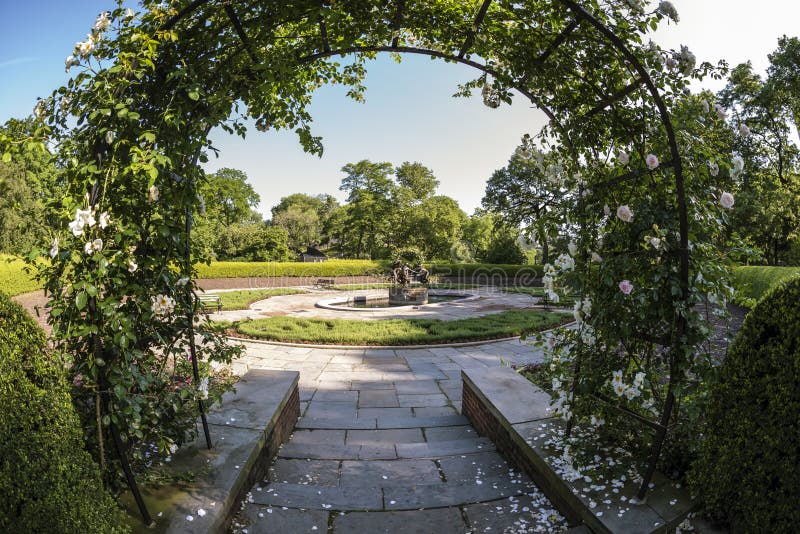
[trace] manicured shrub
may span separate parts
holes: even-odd
[[[83,447],[80,423],[72,404],[63,367],[50,360],[46,350],[44,334],[22,308],[0,293],[0,452],[0,532],[97,533],[126,532],[122,513],[103,486],[97,466]]]
[[[34,280],[24,271],[25,263],[21,258],[0,254],[0,291],[12,296],[41,289],[41,285]]]
[[[707,427],[699,458],[690,474],[690,480],[711,516],[728,522],[735,532],[794,532],[800,521],[800,374],[800,277],[777,286],[765,296],[748,315],[721,368],[717,382],[713,384],[707,414]]]

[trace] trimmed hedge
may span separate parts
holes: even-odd
[[[796,276],[800,276],[800,267],[781,267],[759,266],[741,266],[734,269],[734,277],[733,281],[736,292],[735,298],[736,302],[746,305],[752,306],[768,291],[779,283],[789,278]]]
[[[0,532],[97,533],[127,532],[123,514],[112,498],[104,489],[97,466],[83,447],[80,423],[72,404],[64,369],[50,359],[45,348],[45,335],[24,310],[0,292],[0,452]]]
[[[308,263],[300,262],[213,262],[209,265],[197,264],[198,278],[202,279],[213,278],[255,278],[278,277],[318,277],[378,275],[388,271],[388,262],[365,260],[338,260],[334,259],[323,262]]]
[[[690,480],[712,518],[726,521],[738,532],[795,532],[800,524],[800,277],[774,287],[747,316],[719,371],[719,379],[712,386],[707,415],[707,428],[699,457],[690,474]]]
[[[323,262],[312,263],[294,262],[213,262],[209,265],[196,265],[199,279],[215,278],[313,277],[354,276],[382,276],[388,274],[390,261],[386,260],[345,260],[334,259]],[[426,265],[431,274],[443,276],[456,276],[475,279],[482,283],[525,285],[542,276],[542,266],[518,265],[434,262]]]
[[[23,269],[25,265],[24,261],[17,257],[0,254],[0,291],[11,296],[33,291],[40,289],[41,286],[26,273]]]

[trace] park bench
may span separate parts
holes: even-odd
[[[333,288],[335,284],[335,280],[333,279],[317,279],[314,285],[314,287],[322,288],[327,289],[331,289]]]
[[[216,307],[216,311],[222,311],[222,304],[220,296],[216,294],[212,293],[204,293],[197,296],[201,311],[208,312],[212,308]]]

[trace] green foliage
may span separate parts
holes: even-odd
[[[433,263],[426,266],[432,275],[455,277],[462,279],[470,279],[474,284],[523,286],[532,285],[543,273],[542,266],[537,265],[472,263]]]
[[[496,238],[492,243],[486,253],[484,260],[486,263],[497,264],[523,264],[527,263],[527,256],[522,249],[514,232],[507,231],[500,234]]]
[[[800,267],[743,266],[734,269],[733,285],[736,291],[734,298],[738,302],[751,307],[760,299],[772,288],[783,281],[796,276],[800,276]]]
[[[298,262],[213,262],[209,265],[200,264],[196,266],[198,278],[224,278],[293,277],[319,277],[381,275],[388,267],[387,262],[367,260],[338,260],[334,259],[321,262],[308,263]]]
[[[268,289],[239,290],[233,291],[224,291],[217,293],[219,295],[223,310],[238,310],[247,309],[249,305],[257,301],[266,299],[275,296],[299,294],[303,294],[308,292],[303,290],[290,288],[272,288]]]
[[[386,320],[375,321],[308,319],[289,317],[275,317],[244,322],[237,325],[237,331],[248,336],[272,340],[361,345],[399,345],[456,342],[516,336],[527,329],[542,330],[563,323],[568,314],[535,310],[537,311],[510,311],[473,318],[446,321],[430,319]]]
[[[252,261],[284,261],[290,259],[290,254],[288,246],[288,235],[286,229],[276,226],[268,226],[263,223],[251,223],[247,224],[235,224],[225,227],[218,236],[215,251],[219,260]]]
[[[200,216],[219,225],[226,226],[245,223],[260,222],[261,217],[252,210],[260,203],[260,197],[247,181],[247,175],[241,170],[229,168],[223,168],[205,177],[199,192],[204,201],[205,214],[201,212]]]
[[[705,440],[691,476],[692,483],[709,513],[730,523],[736,532],[759,532],[766,528],[773,532],[791,532],[800,522],[800,406],[800,337],[797,332],[800,321],[800,278],[781,284],[769,291],[746,318],[719,371],[719,377],[713,386],[707,412],[707,427],[704,431]]]
[[[124,515],[104,488],[96,465],[83,446],[80,422],[72,404],[63,366],[58,363],[46,349],[44,333],[23,309],[0,292],[0,451],[0,495],[0,532],[98,533],[125,532]]]
[[[392,262],[408,263],[412,267],[423,264],[426,261],[422,251],[417,247],[403,247],[392,252]]]
[[[44,146],[33,143],[23,145],[22,150],[7,161],[0,162],[0,253],[27,255],[33,248],[41,246],[52,241],[52,232],[48,226],[54,222],[52,207],[48,203],[57,204],[60,198],[58,176],[53,156]],[[23,120],[11,119],[0,127],[0,132],[9,135],[18,140],[24,140],[36,127],[31,119]]]
[[[25,263],[22,259],[4,254],[0,254],[0,292],[13,296],[24,293],[34,291],[42,287],[32,276],[25,272]]]

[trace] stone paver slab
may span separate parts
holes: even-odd
[[[370,487],[407,486],[417,484],[433,484],[441,482],[438,466],[431,460],[401,460],[383,461],[377,460],[375,461],[343,461],[341,465],[341,477],[340,486],[345,487]]]
[[[305,533],[318,534],[326,532],[329,512],[320,510],[302,510],[297,509],[256,505],[248,504],[243,511],[243,515],[248,524],[247,529],[248,534],[272,534]]]
[[[532,496],[526,494],[501,500],[469,505],[464,507],[466,515],[473,532],[497,532],[501,533],[510,532],[547,532],[558,531],[565,526],[565,520],[541,493],[534,492]]]
[[[269,470],[268,477],[269,482],[278,482],[302,485],[338,486],[340,460],[319,460],[297,459],[277,458]]]
[[[333,521],[333,532],[337,534],[362,533],[379,534],[464,534],[467,530],[463,519],[457,507],[432,510],[420,510],[393,512],[353,512],[340,516],[336,516]]]
[[[296,444],[345,445],[346,430],[316,429],[296,429],[292,436],[292,442]]]
[[[441,391],[439,386],[435,380],[418,380],[416,381],[412,381],[400,382],[395,385],[398,394],[440,394]]]
[[[412,409],[403,407],[388,407],[384,408],[360,408],[358,411],[358,418],[381,418],[402,417],[409,418],[413,417]]]
[[[254,504],[277,506],[285,506],[291,508],[301,508],[313,510],[381,510],[383,506],[382,492],[371,488],[337,488],[306,486],[291,484],[274,483],[260,492],[252,492]]]
[[[426,395],[398,395],[399,405],[405,407],[427,407],[446,406],[450,404],[450,402],[444,394],[428,394]]]
[[[397,453],[399,458],[428,458],[435,459],[442,458],[453,455],[462,455],[490,451],[494,451],[494,446],[491,441],[485,438],[479,438],[477,439],[466,439],[451,441],[445,441],[425,443],[400,443],[396,444]]]
[[[439,441],[448,441],[473,438],[479,436],[471,425],[466,425],[464,426],[438,427],[426,428],[424,430],[426,441],[430,442]]]
[[[359,392],[359,397],[358,408],[380,408],[399,407],[398,398],[396,392],[393,390],[364,390]]]
[[[420,428],[406,428],[402,429],[361,430],[347,430],[346,442],[348,445],[355,444],[368,444],[372,445],[392,443],[421,443],[425,441]]]

